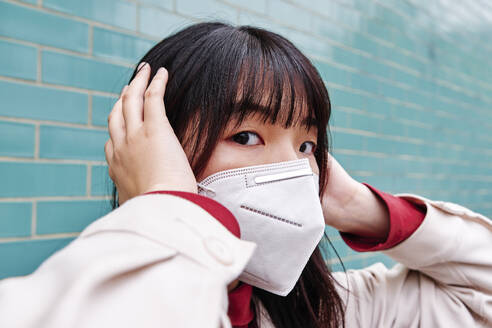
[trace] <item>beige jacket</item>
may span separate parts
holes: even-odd
[[[35,272],[27,276],[8,278],[0,281],[0,328],[47,327],[51,328],[102,327],[231,327],[227,315],[227,285],[238,277],[256,248],[256,244],[236,238],[202,208],[184,199],[170,195],[153,194],[133,198],[117,209],[89,225],[74,241],[45,260]],[[456,204],[434,201],[410,194],[399,194],[412,202],[426,204],[427,214],[421,225],[407,240],[383,252],[401,263],[389,270],[380,263],[361,270],[349,270],[346,277],[343,272],[334,274],[337,280],[352,291],[348,299],[346,317],[347,327],[492,327],[492,222],[483,216]],[[273,327],[265,314],[262,318],[264,327]],[[341,298],[346,299],[347,295],[340,287]]]

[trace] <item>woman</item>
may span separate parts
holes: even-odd
[[[243,327],[390,327],[484,327],[492,325],[492,225],[487,218],[455,204],[433,201],[411,194],[393,196],[353,180],[329,154],[326,130],[330,114],[328,93],[314,67],[290,42],[273,33],[250,27],[234,27],[219,23],[203,23],[191,26],[163,40],[145,55],[128,86],[124,88],[108,119],[110,136],[105,148],[110,175],[116,186],[114,207],[122,206],[89,226],[71,244],[48,259],[32,275],[4,280],[0,284],[0,326],[72,327],[95,326]],[[317,245],[323,233],[325,223],[337,228],[348,245],[359,251],[380,250],[402,263],[389,270],[379,263],[361,270],[350,270],[346,273],[329,273]],[[18,305],[29,306],[29,315],[18,316]]]

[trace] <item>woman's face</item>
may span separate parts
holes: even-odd
[[[288,128],[284,128],[281,124],[277,124],[263,123],[259,115],[250,115],[237,128],[232,121],[226,127],[224,134],[220,137],[207,165],[201,174],[195,178],[199,182],[208,176],[220,171],[248,166],[266,164],[304,158],[308,158],[312,169],[314,173],[319,174],[319,169],[314,154],[317,137],[317,128],[314,126],[307,131],[305,127],[300,125],[294,125]]]

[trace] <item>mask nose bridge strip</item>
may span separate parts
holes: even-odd
[[[303,168],[305,169],[300,169],[293,171],[289,171],[278,173],[260,176],[258,176],[254,178],[254,182],[257,184],[265,183],[282,180],[299,177],[303,176],[312,175],[313,173],[311,169],[309,168]]]

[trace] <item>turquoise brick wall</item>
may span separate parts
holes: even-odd
[[[127,80],[137,60],[156,42],[172,32],[192,23],[210,19],[221,19],[234,24],[250,24],[268,28],[289,38],[305,52],[318,68],[329,90],[334,110],[331,130],[334,154],[353,177],[390,193],[413,192],[435,199],[457,202],[492,218],[492,48],[491,44],[492,6],[486,0],[445,2],[434,0],[252,0],[248,1],[230,0],[0,0],[0,278],[31,273],[45,258],[74,239],[86,225],[108,212],[110,187],[103,147],[107,138],[106,119],[118,92]],[[394,261],[378,253],[357,253],[346,247],[335,230],[327,226],[327,233],[348,268],[361,268],[378,260],[390,266]],[[342,268],[336,260],[328,259],[335,269]],[[329,250],[329,258],[335,258],[334,252]]]

